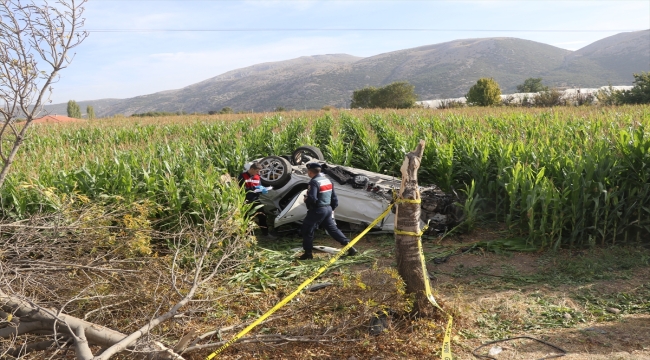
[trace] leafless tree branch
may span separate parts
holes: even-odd
[[[41,111],[44,103],[48,102],[51,94],[51,85],[58,80],[59,72],[67,67],[72,61],[70,51],[82,43],[88,37],[88,32],[82,30],[85,21],[83,17],[85,0],[57,0],[53,6],[46,1],[38,3],[34,0],[0,0],[0,113],[2,117],[0,127],[0,159],[2,163],[0,174],[0,187],[4,182],[16,155],[26,137],[28,128]],[[23,116],[25,121],[18,123],[17,118]]]
[[[145,232],[157,240],[173,239],[173,256],[134,260],[121,257],[121,236],[127,243],[131,233],[128,229],[114,230],[90,226],[83,220],[104,221],[121,217],[121,213],[108,209],[104,215],[87,216],[87,209],[64,210],[65,218],[59,214],[39,215],[21,222],[22,226],[5,226],[0,222],[0,342],[17,338],[22,343],[11,345],[11,354],[38,351],[64,351],[62,347],[68,343],[79,359],[107,359],[127,351],[140,358],[153,354],[162,359],[183,359],[180,355],[163,343],[159,332],[151,332],[162,323],[172,321],[188,321],[194,314],[208,311],[210,303],[192,302],[197,293],[209,290],[210,282],[222,273],[237,267],[243,261],[239,255],[249,239],[249,233],[229,228],[235,226],[217,217],[201,226],[187,224],[174,233]],[[150,318],[142,325],[125,333],[101,325],[107,321],[114,326],[123,322],[118,319],[112,320],[114,310],[124,313],[123,304],[132,308],[129,324]],[[153,293],[131,292],[132,283],[155,289]],[[143,303],[148,310],[154,303],[159,310],[174,304],[161,314],[158,310],[147,312],[140,311]],[[103,245],[107,236],[115,236],[113,245]],[[190,308],[180,317],[180,310],[191,304]],[[114,299],[112,304],[102,303],[107,299]],[[185,343],[195,340],[191,336]],[[91,315],[94,322],[87,322]]]
[[[182,252],[191,251],[194,259],[196,259],[196,264],[193,271],[191,284],[185,296],[179,301],[167,312],[153,319],[136,331],[132,333],[121,341],[107,349],[94,359],[99,360],[109,359],[112,356],[125,350],[143,336],[162,323],[174,317],[180,309],[189,303],[193,298],[199,288],[211,280],[218,273],[223,270],[222,266],[239,251],[239,246],[236,245],[224,250],[220,257],[214,262],[210,260],[210,255],[214,245],[221,240],[220,235],[219,215],[212,222],[210,227],[212,231],[205,234],[190,234],[189,242],[183,243],[188,240],[182,237],[177,239],[176,244],[176,250],[172,264],[172,275],[174,280],[178,278],[176,271],[179,267],[178,261]],[[206,269],[212,269],[206,275]],[[174,283],[174,288],[178,293],[178,289]]]

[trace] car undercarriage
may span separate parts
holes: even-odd
[[[294,228],[306,217],[307,209],[302,200],[310,180],[307,174],[306,163],[317,162],[321,164],[323,173],[331,180],[339,200],[339,206],[335,212],[335,220],[344,228],[352,231],[364,229],[377,218],[392,202],[401,185],[401,179],[386,175],[349,167],[327,163],[322,153],[318,148],[310,146],[301,146],[289,156],[271,156],[254,160],[261,165],[260,177],[263,185],[273,187],[267,194],[259,196],[264,212],[274,217],[274,225],[275,229]],[[462,209],[456,204],[460,199],[454,194],[447,194],[436,185],[420,186],[421,204],[421,225],[429,223],[429,234],[446,232],[462,221]],[[390,232],[394,230],[394,211],[373,228],[373,231]]]

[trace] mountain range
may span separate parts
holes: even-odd
[[[599,40],[576,51],[572,51],[533,41],[514,38],[484,38],[459,40],[385,53],[365,58],[344,54],[306,56],[289,60],[259,64],[231,71],[183,88],[124,99],[104,99],[78,102],[83,110],[88,105],[93,105],[97,116],[124,115],[154,111],[178,112],[204,112],[229,107],[237,111],[269,111],[279,107],[290,109],[316,109],[324,106],[349,107],[352,91],[368,86],[382,86],[395,81],[407,81],[414,85],[420,100],[461,97],[480,77],[492,77],[500,84],[504,93],[514,92],[517,85],[530,77],[542,77],[544,84],[553,87],[599,87],[605,85],[632,85],[632,74],[650,70],[650,30],[622,33]],[[66,104],[46,105],[48,113],[65,114]]]

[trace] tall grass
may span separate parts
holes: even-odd
[[[555,109],[484,109],[321,112],[209,116],[181,116],[137,119],[121,118],[98,120],[88,124],[40,125],[33,129],[7,182],[0,192],[3,215],[21,218],[35,211],[57,208],[57,194],[79,193],[99,201],[137,201],[146,199],[158,204],[160,218],[214,211],[220,203],[240,200],[223,188],[222,174],[236,175],[248,160],[272,154],[289,154],[297,146],[307,144],[319,146],[329,161],[374,171],[398,174],[405,152],[412,150],[420,138],[428,142],[421,167],[421,183],[437,183],[445,190],[467,190],[465,184],[474,184],[474,193],[482,199],[483,212],[508,225],[512,232],[527,239],[528,244],[537,248],[550,248],[650,241],[650,109],[647,105],[615,108]]]

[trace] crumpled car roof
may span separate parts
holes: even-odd
[[[421,208],[421,219],[425,222],[429,222],[429,233],[436,232],[444,232],[462,221],[463,218],[462,209],[454,204],[460,200],[456,195],[445,193],[437,185],[420,186],[420,194],[422,199]],[[328,163],[324,161],[317,161],[325,166],[324,172],[326,175],[329,169],[341,168],[356,175],[366,176],[370,183],[374,183],[379,189],[375,194],[389,201],[393,200],[394,192],[398,192],[401,185],[401,179],[385,174],[377,173],[361,169],[338,165]],[[293,165],[294,174],[307,176],[307,169],[305,164],[300,165]],[[365,191],[362,188],[357,191]]]

